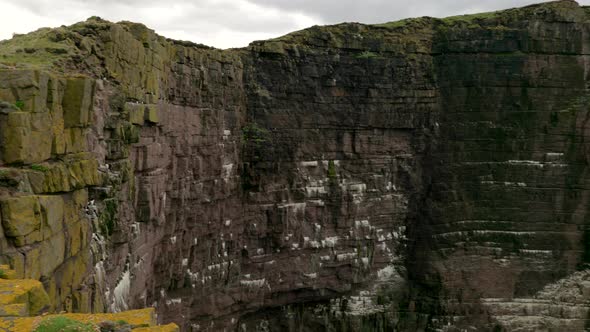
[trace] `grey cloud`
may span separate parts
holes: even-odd
[[[318,17],[325,23],[335,23],[347,21],[352,21],[366,23],[380,23],[410,17],[425,16],[442,17],[468,13],[496,10],[523,6],[534,3],[543,2],[538,0],[503,0],[485,1],[463,0],[429,0],[423,1],[417,0],[413,1],[367,0],[360,1],[354,0],[248,0],[251,2],[263,6],[290,11],[297,11]],[[578,1],[582,3],[590,1]]]
[[[289,13],[278,8],[273,10],[279,15],[272,15],[256,16],[244,11],[240,6],[240,1],[218,0],[200,0],[196,1],[180,0],[163,1],[157,0],[68,0],[54,1],[20,0],[19,5],[38,15],[51,15],[68,11],[88,12],[88,16],[96,15],[103,16],[108,19],[123,19],[147,23],[146,18],[138,17],[142,10],[153,8],[162,8],[162,16],[158,20],[166,25],[166,29],[186,30],[190,31],[200,27],[207,27],[211,29],[228,29],[243,32],[254,32],[287,31],[297,28],[295,22],[289,18]],[[181,10],[181,14],[168,19],[167,11]],[[268,7],[261,10],[270,10]]]
[[[12,31],[24,32],[31,29],[31,21],[33,16],[40,28],[42,24],[71,24],[91,16],[96,15],[112,21],[127,20],[144,23],[149,27],[169,37],[187,39],[220,47],[232,47],[243,46],[256,39],[275,37],[315,24],[330,24],[344,22],[380,23],[409,17],[428,16],[440,17],[523,6],[540,0],[281,0],[0,0],[2,2],[28,12],[30,16],[23,17],[22,11],[18,11],[19,18],[11,18],[0,22],[0,39],[9,37]],[[580,4],[590,4],[590,0],[580,0]]]
[[[286,31],[296,28],[295,22],[289,19],[286,12],[279,12],[284,15],[273,16],[253,17],[239,8],[239,7],[233,4],[228,4],[224,7],[218,6],[208,7],[204,7],[197,4],[190,4],[185,6],[185,11],[183,15],[172,21],[167,22],[167,29],[191,30],[196,25],[207,25],[213,28],[234,30],[242,32],[253,32]]]

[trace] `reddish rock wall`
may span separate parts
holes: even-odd
[[[114,24],[95,18],[66,28],[44,29],[0,43],[1,153],[0,170],[2,227],[0,258],[23,276],[42,280],[55,310],[116,311],[155,305],[161,322],[175,321],[186,331],[255,330],[342,330],[517,329],[583,329],[587,318],[586,263],[586,153],[588,10],[569,0],[495,13],[442,19],[423,18],[378,25],[345,24],[307,29],[273,40],[253,43],[246,49],[221,51],[190,43],[167,40],[141,25],[127,22]],[[38,272],[38,258],[48,263]]]

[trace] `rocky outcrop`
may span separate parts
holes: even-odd
[[[423,208],[413,223],[409,223],[416,241],[411,251],[416,259],[408,265],[413,274],[410,280],[417,283],[417,305],[424,314],[440,311],[439,322],[473,329],[478,328],[517,330],[584,330],[588,317],[586,304],[557,300],[547,303],[548,296],[538,293],[545,287],[554,287],[578,269],[586,270],[586,169],[588,160],[585,146],[587,107],[587,9],[578,7],[574,2],[558,2],[499,13],[487,19],[443,30],[445,39],[434,44],[441,107],[437,123],[438,135],[432,143],[430,185]],[[436,294],[432,303],[418,299]]]
[[[16,279],[16,272],[5,265],[0,265],[0,330],[7,332],[19,332],[32,331],[36,332],[57,331],[107,331],[118,332],[129,331],[178,332],[178,326],[173,323],[162,326],[157,326],[155,312],[153,308],[142,309],[115,313],[99,314],[76,314],[68,313],[56,315],[47,315],[47,311],[51,304],[48,296],[41,282],[31,279]]]
[[[588,106],[587,61],[590,12],[572,1],[560,1],[499,12],[443,19],[423,18],[376,25],[346,24],[302,30],[274,40],[255,42],[245,49],[219,51],[202,45],[164,39],[139,23],[121,22],[116,24],[93,18],[69,27],[41,30],[0,43],[0,209],[1,213],[0,260],[15,269],[18,277],[40,280],[48,294],[50,311],[111,312],[154,306],[160,322],[176,322],[185,331],[255,330],[496,330],[583,329],[587,323],[586,148],[584,144]]]

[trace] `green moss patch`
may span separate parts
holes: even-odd
[[[51,317],[44,320],[38,325],[34,332],[96,332],[96,327],[92,324],[88,323],[84,323],[61,316],[57,316],[55,317]]]
[[[106,236],[112,235],[115,229],[117,222],[118,203],[115,198],[110,198],[103,201],[105,205],[103,212],[101,210],[100,219],[100,229],[102,234]]]
[[[23,101],[21,100],[17,100],[14,105],[15,105],[17,109],[18,107],[18,109],[23,110],[25,105]]]
[[[337,174],[334,161],[332,160],[331,159],[328,163],[328,166],[327,175],[329,179],[335,179],[337,178]]]
[[[358,55],[357,54],[356,58],[363,59],[374,58],[378,57],[378,54],[375,53],[367,50],[365,51],[364,51]]]
[[[269,147],[270,141],[270,132],[266,129],[261,127],[254,123],[250,123],[242,128],[242,139],[248,154],[252,161],[257,161],[261,160],[265,149]]]
[[[464,15],[460,15],[443,18],[441,19],[444,23],[451,24],[455,24],[460,22],[471,23],[475,21],[482,20],[493,19],[499,16],[500,12],[494,11],[496,12],[489,12],[473,14]]]
[[[0,63],[5,65],[12,66],[42,68],[47,68],[52,66],[54,62],[70,54],[75,54],[77,50],[75,43],[71,40],[59,33],[64,28],[53,29],[47,28],[43,28],[25,35],[16,35],[11,39],[0,42]]]
[[[49,170],[48,167],[41,165],[37,164],[33,164],[29,167],[33,170],[45,173],[46,172]]]

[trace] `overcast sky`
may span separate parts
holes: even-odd
[[[0,40],[10,38],[13,33],[25,33],[41,27],[53,27],[72,24],[94,15],[113,21],[127,20],[143,23],[165,37],[192,41],[220,48],[241,47],[255,40],[272,38],[317,24],[329,24],[345,22],[380,23],[410,17],[429,16],[440,17],[517,7],[542,1],[538,0],[340,0],[0,0]],[[590,0],[579,0],[579,4],[590,5]]]

